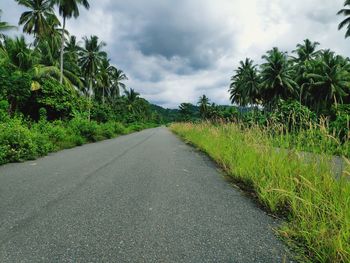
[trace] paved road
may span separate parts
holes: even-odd
[[[209,159],[183,143],[165,128],[156,128],[111,140],[59,152],[39,160],[16,164],[12,164],[0,167],[0,262],[200,262],[282,262],[286,250],[274,235],[271,228],[277,223],[227,182]]]

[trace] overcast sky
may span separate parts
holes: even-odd
[[[98,36],[108,44],[106,48],[114,64],[123,70],[129,78],[127,85],[135,89],[152,102],[163,106],[175,108],[182,102],[196,103],[200,95],[205,94],[214,102],[221,104],[229,104],[228,89],[231,75],[239,61],[248,56],[259,63],[262,54],[273,46],[277,46],[286,51],[292,51],[296,44],[307,38],[321,43],[323,48],[330,48],[343,55],[350,56],[350,39],[344,40],[344,32],[337,32],[337,26],[342,17],[335,15],[342,6],[345,0],[166,0],[89,0],[91,7],[89,11],[83,11],[77,20],[69,20],[67,27],[71,33],[80,37],[93,34]],[[17,24],[23,8],[19,7],[14,0],[1,0],[0,7],[3,11],[2,20]]]

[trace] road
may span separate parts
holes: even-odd
[[[17,164],[11,164],[0,167],[0,262],[200,262],[282,262],[286,252],[284,245],[277,239],[272,229],[279,223],[261,210],[238,190],[228,183],[214,164],[205,156],[184,143],[165,128],[161,127],[140,132],[110,140],[58,152],[38,160]]]

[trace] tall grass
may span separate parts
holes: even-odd
[[[272,212],[284,216],[286,221],[277,232],[282,236],[304,250],[307,258],[314,262],[350,262],[350,182],[346,179],[350,171],[347,167],[339,181],[334,179],[330,156],[319,149],[314,150],[320,154],[306,158],[296,150],[277,150],[275,146],[290,143],[291,138],[285,132],[277,133],[279,136],[272,136],[270,132],[257,126],[246,128],[236,124],[227,124],[215,125],[207,123],[198,124],[180,123],[171,125],[171,129],[185,140],[193,144],[204,151],[220,164],[235,181],[255,192],[259,201]],[[304,142],[304,135],[297,135],[294,139],[298,149]],[[326,148],[327,142],[320,142],[317,147],[324,144]],[[315,144],[309,144],[310,148],[317,144],[315,138]]]

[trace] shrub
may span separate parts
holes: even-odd
[[[9,162],[16,162],[37,157],[38,153],[38,148],[29,129],[22,124],[21,120],[14,119],[8,122],[0,124],[0,137],[1,155],[2,163]]]
[[[115,133],[118,134],[127,134],[128,132],[127,128],[121,123],[119,122],[113,122],[114,130]]]
[[[298,101],[286,101],[280,100],[276,107],[269,117],[270,121],[281,124],[288,128],[289,131],[298,131],[302,129],[307,129],[310,125],[310,123],[314,123],[317,119],[316,114],[309,109],[305,106],[301,105]]]
[[[95,142],[99,136],[99,127],[96,121],[89,121],[89,120],[77,117],[69,121],[69,125],[72,129],[74,133],[79,135],[86,139],[87,141],[91,142]]]
[[[331,130],[335,132],[338,137],[343,141],[346,141],[350,139],[350,104],[344,104],[342,105],[338,105],[336,109],[335,107],[333,110],[335,117],[334,121],[331,122],[330,125]]]
[[[9,121],[10,117],[8,113],[9,106],[9,102],[8,104],[7,100],[0,100],[0,122],[5,122]]]

